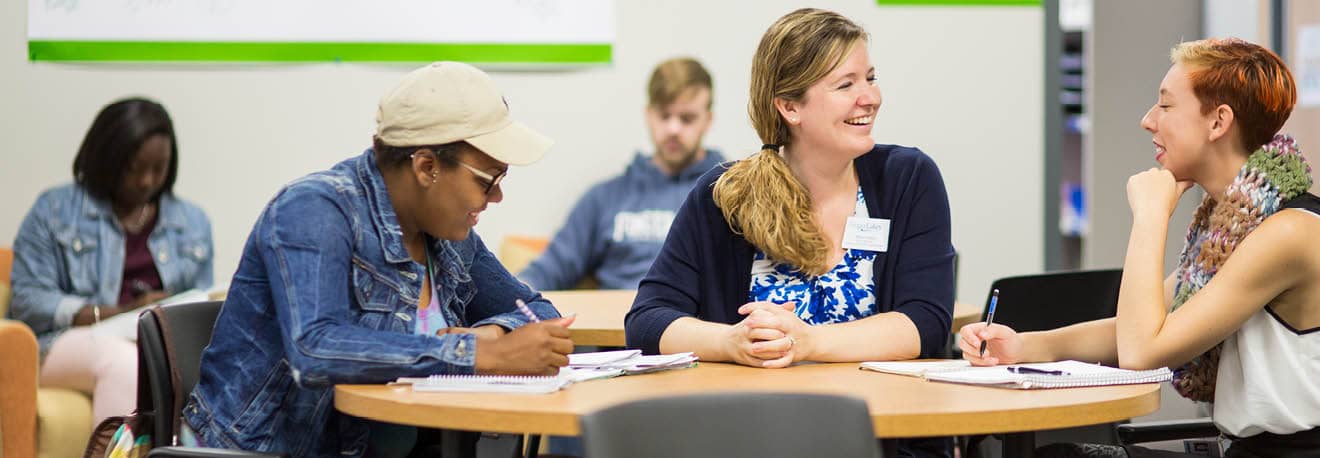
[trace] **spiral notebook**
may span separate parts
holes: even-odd
[[[414,391],[421,392],[487,392],[510,393],[552,393],[573,382],[568,378],[553,376],[514,376],[492,375],[435,375],[427,377],[410,377],[400,378],[394,383],[399,384],[411,384]]]
[[[1075,361],[1056,362],[987,367],[973,367],[963,370],[936,372],[925,372],[924,378],[931,381],[979,385],[1018,389],[1035,389],[1081,387],[1168,382],[1172,376],[1171,370],[1164,368],[1137,371],[1121,369]]]

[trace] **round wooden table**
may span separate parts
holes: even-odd
[[[576,314],[577,318],[570,328],[572,339],[576,345],[615,347],[622,347],[626,345],[624,326],[624,316],[630,308],[636,295],[636,290],[566,290],[564,291],[544,291],[540,293],[564,315]],[[952,319],[952,332],[956,332],[965,325],[980,319],[982,306],[956,302]]]
[[[930,382],[917,378],[860,370],[857,363],[805,364],[783,369],[762,369],[722,363],[701,363],[694,368],[582,382],[552,394],[414,393],[409,386],[364,385],[338,385],[335,389],[335,409],[351,415],[391,423],[460,430],[561,435],[578,435],[580,416],[620,403],[651,397],[738,391],[809,392],[846,395],[862,398],[868,403],[876,437],[891,438],[1021,432],[1105,423],[1148,414],[1159,408],[1159,384],[1152,384],[1041,390],[1016,390]]]

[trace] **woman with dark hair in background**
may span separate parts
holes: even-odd
[[[162,105],[138,97],[114,102],[100,111],[84,139],[73,164],[74,183],[46,190],[37,199],[23,221],[14,244],[12,317],[26,323],[37,334],[41,354],[40,385],[73,389],[92,395],[94,422],[109,416],[128,414],[135,405],[137,366],[135,343],[96,332],[90,325],[185,290],[210,287],[212,280],[212,243],[210,222],[200,208],[173,196],[172,188],[176,178],[178,154],[172,121]]]

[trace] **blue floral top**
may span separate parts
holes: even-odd
[[[864,318],[876,313],[873,263],[878,252],[858,249],[847,249],[839,264],[825,274],[814,277],[799,271],[793,266],[768,259],[764,253],[758,250],[754,255],[751,272],[751,284],[748,295],[749,302],[766,301],[777,303],[796,302],[795,313],[804,321],[813,325],[847,322]],[[859,187],[855,215],[868,215],[862,191]]]

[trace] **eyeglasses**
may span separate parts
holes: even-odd
[[[493,176],[481,170],[460,161],[457,163],[485,182],[485,194],[489,195],[495,186],[499,185],[507,175],[507,169],[502,171],[497,175]]]

